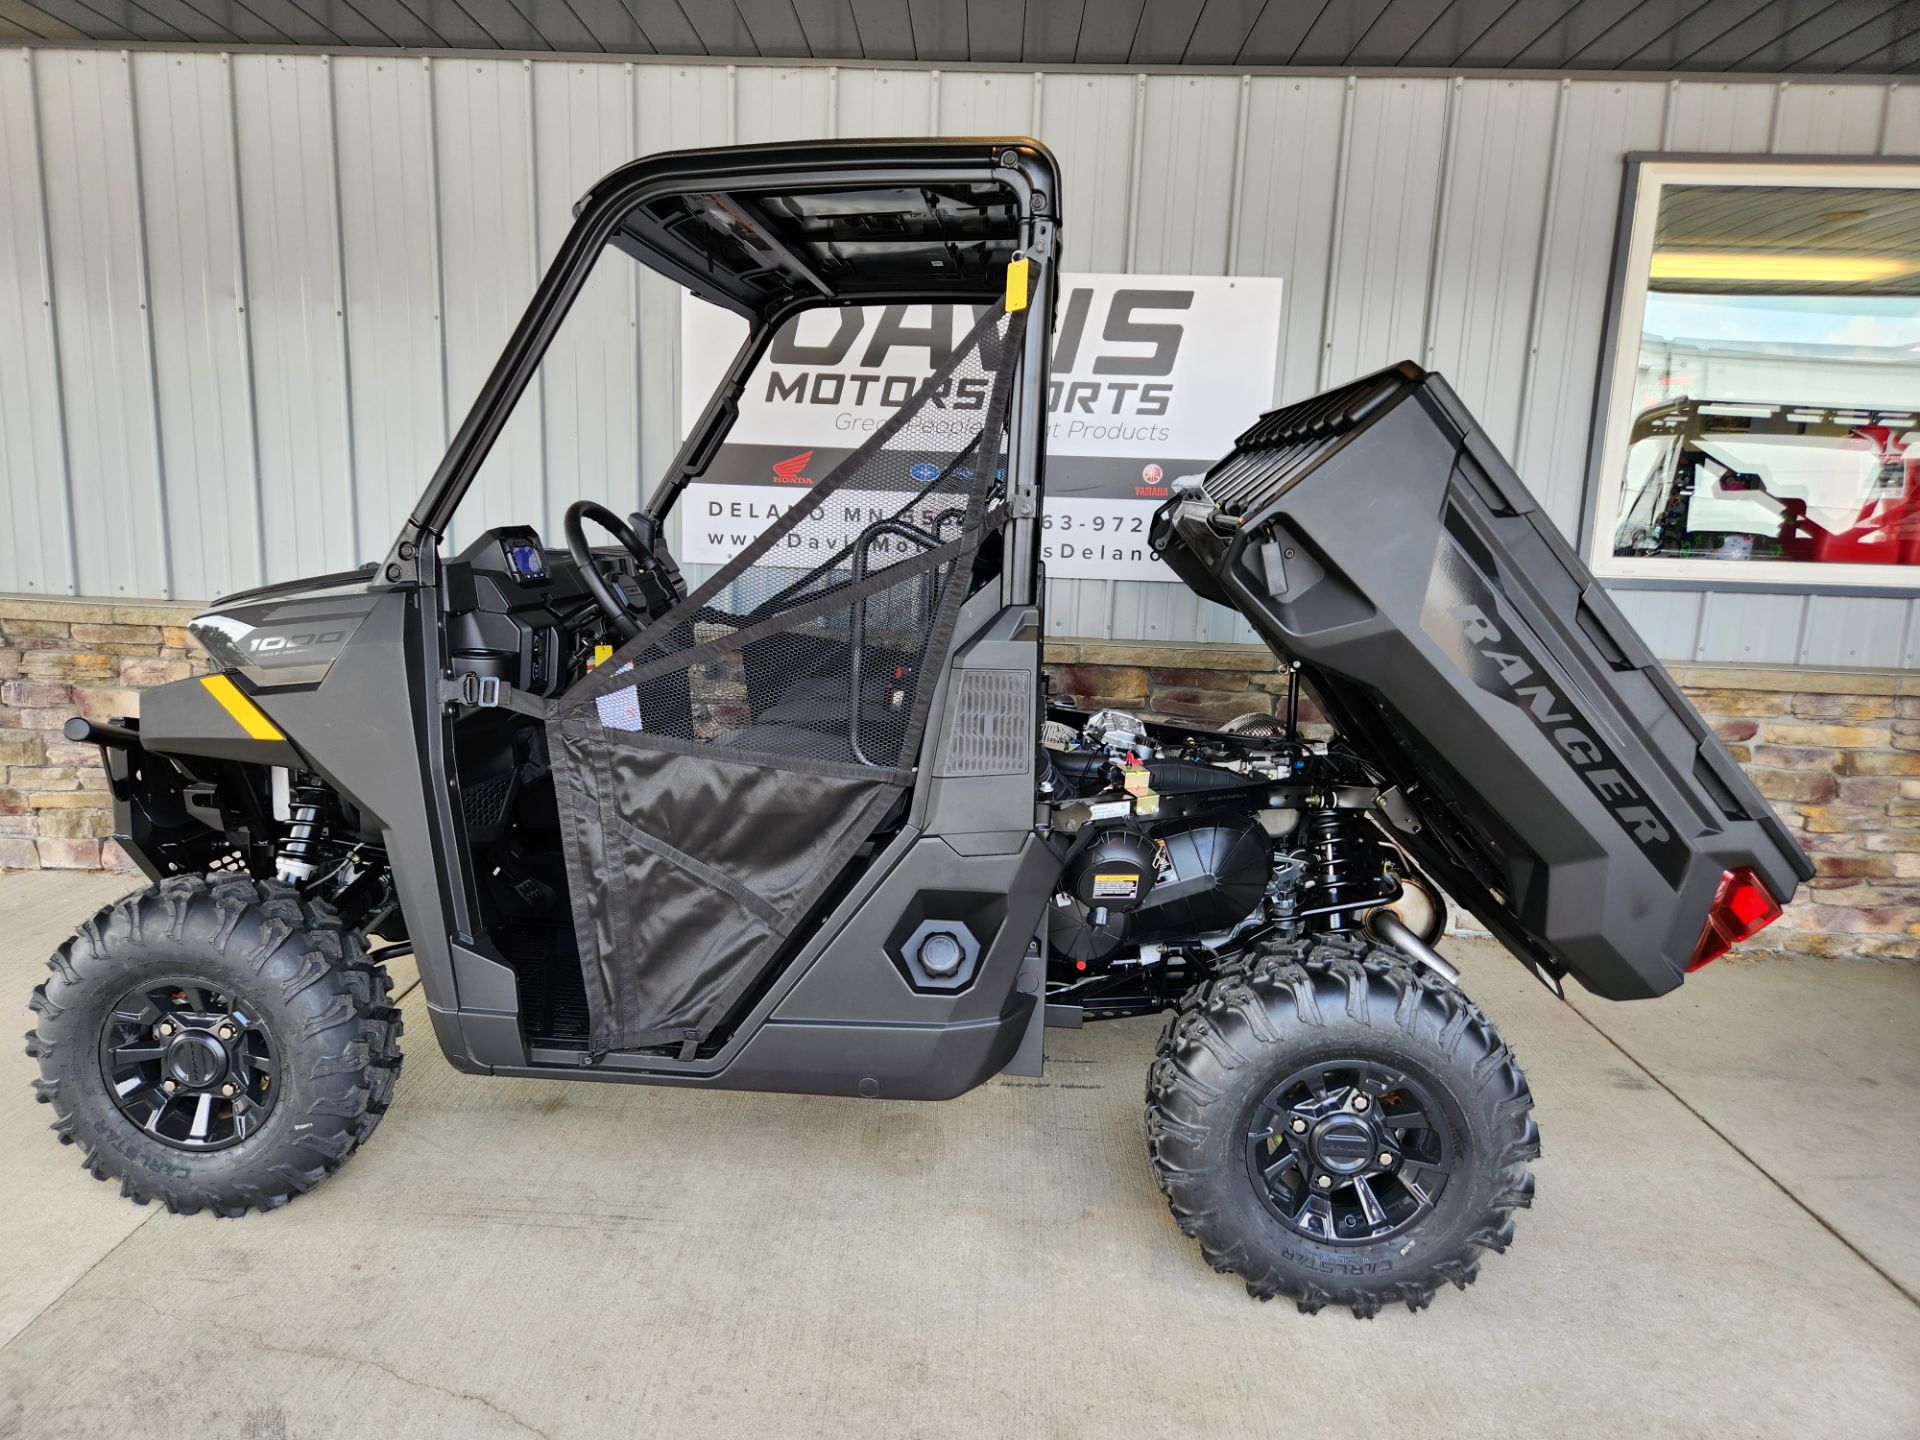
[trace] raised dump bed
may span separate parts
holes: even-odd
[[[1414,858],[1547,979],[1567,973],[1612,999],[1655,995],[1774,916],[1813,869],[1784,826],[1551,523],[1453,391],[1439,376],[1405,363],[1263,416],[1204,478],[1173,496],[1156,516],[1152,542],[1192,589],[1240,611],[1283,660],[1299,662],[1304,684],[1392,787],[1381,820]]]

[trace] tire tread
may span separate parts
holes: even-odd
[[[1504,1253],[1514,1238],[1513,1211],[1532,1204],[1534,1181],[1527,1164],[1541,1153],[1529,1089],[1512,1051],[1479,1008],[1459,990],[1391,950],[1344,936],[1261,946],[1192,988],[1165,1022],[1146,1085],[1146,1132],[1154,1176],[1178,1227],[1201,1245],[1202,1256],[1215,1270],[1238,1274],[1254,1298],[1290,1297],[1305,1314],[1338,1305],[1369,1319],[1386,1303],[1404,1303],[1412,1312],[1426,1309],[1442,1281],[1463,1289],[1477,1277],[1484,1252]],[[1391,1030],[1416,1038],[1457,1062],[1467,1053],[1476,1096],[1494,1127],[1491,1197],[1449,1253],[1428,1259],[1420,1276],[1324,1282],[1299,1276],[1256,1254],[1219,1201],[1219,1184],[1248,1183],[1243,1172],[1226,1177],[1192,1161],[1213,1129],[1234,1119],[1220,1108],[1232,1093],[1228,1078],[1292,1034],[1326,1028],[1329,1005],[1359,1026],[1374,1026],[1377,1012],[1391,1017]]]
[[[392,1102],[402,1059],[398,1042],[404,1026],[391,1000],[392,980],[327,903],[303,898],[285,882],[234,876],[176,875],[101,908],[48,958],[49,980],[35,987],[29,1005],[38,1022],[26,1035],[26,1053],[40,1063],[35,1098],[54,1107],[52,1128],[62,1143],[79,1145],[82,1168],[99,1180],[118,1180],[124,1197],[143,1205],[157,1198],[174,1214],[189,1215],[206,1209],[223,1218],[279,1208],[336,1172],[375,1129]],[[206,944],[285,1003],[301,1002],[311,1013],[296,1035],[278,1035],[283,1073],[301,1076],[301,1126],[274,1126],[274,1162],[217,1186],[194,1176],[190,1159],[183,1175],[163,1175],[140,1168],[94,1137],[95,1125],[124,1122],[101,1086],[88,1087],[62,1063],[68,1046],[89,1058],[93,1046],[64,1023],[82,1007],[66,1001],[139,957],[149,945],[186,943],[199,914]],[[231,948],[242,931],[249,941],[244,952]]]

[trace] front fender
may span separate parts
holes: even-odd
[[[304,768],[308,762],[269,713],[275,697],[250,694],[245,682],[223,673],[170,682],[141,693],[139,733],[143,747],[154,754],[196,756],[258,765]]]

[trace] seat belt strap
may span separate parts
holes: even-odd
[[[544,699],[527,693],[496,676],[483,676],[470,671],[443,678],[441,693],[442,703],[477,708],[502,708],[546,720],[549,705]]]

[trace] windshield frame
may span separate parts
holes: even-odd
[[[843,304],[981,302],[999,298],[999,276],[839,291],[790,256],[780,261],[792,282],[768,292],[765,268],[697,268],[693,254],[662,227],[631,223],[646,207],[683,195],[756,196],[965,183],[1003,186],[1010,194],[1021,237],[1017,250],[1038,263],[1034,300],[1051,308],[1055,255],[1051,240],[1058,201],[1057,172],[1050,152],[1031,139],[970,139],[903,142],[831,141],[670,153],[633,162],[604,178],[578,203],[576,218],[438,467],[403,525],[373,583],[380,587],[433,585],[438,545],[591,273],[609,249],[615,249],[685,287],[692,294],[741,314],[750,321],[749,341],[648,502],[665,508],[722,442],[734,416],[726,396],[781,324],[802,310]]]

